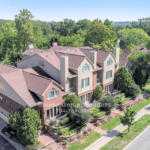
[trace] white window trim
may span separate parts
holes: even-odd
[[[54,90],[48,92],[48,95],[47,95],[48,96],[48,100],[50,100],[59,96],[59,91],[58,91],[54,89]],[[49,97],[49,94],[50,92],[55,92],[54,96],[53,97]],[[56,94],[58,92],[58,94]],[[57,92],[56,92],[57,91]]]

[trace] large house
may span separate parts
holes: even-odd
[[[81,101],[85,104],[90,102],[93,90],[95,89],[97,85],[102,85],[103,89],[108,93],[113,91],[113,85],[114,75],[119,66],[119,50],[117,47],[114,54],[109,52],[100,51],[87,47],[80,48],[66,47],[59,46],[55,42],[52,47],[47,50],[43,50],[32,48],[28,49],[24,54],[23,59],[17,64],[17,68],[10,66],[0,65],[0,109],[1,115],[8,116],[9,113],[15,111],[24,107],[32,107],[39,110],[44,124],[47,124],[50,120],[58,117],[61,113],[61,108],[64,103],[63,96],[66,94],[73,93],[81,97]]]

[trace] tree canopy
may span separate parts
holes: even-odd
[[[138,48],[138,46],[144,45],[148,42],[150,38],[146,32],[142,29],[132,28],[125,28],[123,29],[118,32],[120,40],[120,44],[121,48],[131,50]]]
[[[135,83],[141,87],[142,88],[146,83],[149,77],[149,68],[150,58],[150,54],[139,51],[140,52],[136,52],[131,55],[130,55],[129,59],[130,63],[129,68],[131,70]]]
[[[114,88],[116,88],[116,89],[121,91],[121,92],[125,93],[126,96],[130,96],[134,97],[140,93],[140,89],[139,88],[135,83],[133,79],[132,75],[128,70],[127,68],[123,67],[121,68],[117,71],[117,72],[115,76],[114,83]]]
[[[38,133],[41,127],[41,122],[39,114],[36,110],[29,108],[25,108],[23,111],[17,112],[10,114],[9,119],[9,123],[12,128],[16,131],[17,137],[22,143],[27,145],[31,144],[35,144],[37,143]]]
[[[106,25],[103,23],[99,21],[93,21],[93,23],[91,27],[88,31],[85,39],[85,44],[89,46],[91,46],[98,49],[108,50],[112,50],[115,46],[117,41],[117,36],[116,34],[111,27]]]
[[[66,46],[80,47],[85,46],[91,46],[97,49],[107,51],[113,51],[116,45],[117,39],[120,38],[121,40],[120,44],[122,49],[131,49],[129,50],[135,49],[140,46],[149,48],[150,39],[148,35],[150,32],[149,23],[143,20],[139,23],[133,23],[127,28],[126,26],[122,27],[118,27],[114,26],[114,22],[107,19],[103,22],[100,20],[91,20],[85,19],[76,21],[69,19],[65,19],[61,21],[55,22],[57,21],[46,22],[37,20],[33,20],[33,16],[31,12],[27,9],[23,9],[15,16],[15,20],[0,20],[0,62],[8,64],[13,64],[17,61],[22,58],[22,52],[25,51],[29,44],[33,44],[35,48],[47,49],[51,46],[53,42],[58,42],[59,45]]]

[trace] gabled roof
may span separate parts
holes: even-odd
[[[47,88],[51,83],[52,81],[49,79],[42,77],[41,76],[30,73],[23,71],[23,73],[26,83],[28,89],[33,92],[37,94],[38,95],[42,95]]]
[[[25,57],[24,56],[23,60],[28,58],[29,57],[36,55],[40,56],[42,58],[48,62],[48,63],[52,64],[55,68],[59,70],[60,68],[60,63],[59,59],[56,55],[54,51],[50,49],[48,50],[33,49],[28,49],[30,50],[26,50],[24,53]]]
[[[7,65],[0,64],[0,74],[9,73],[17,70],[15,67]]]
[[[71,54],[76,55],[85,56],[82,52],[80,48],[73,47],[63,46],[56,46],[51,48],[50,49],[50,50],[54,50],[53,51],[65,54]]]
[[[84,60],[85,56],[81,55],[79,55],[69,54],[65,53],[66,56],[68,56],[68,61],[69,69],[72,69],[77,70],[83,60]],[[56,52],[57,57],[58,55],[59,60],[61,56],[65,54],[61,52]]]
[[[35,106],[36,104],[36,103],[33,98],[31,94],[28,90],[25,80],[23,73],[23,70],[19,69],[8,73],[2,74],[0,74],[7,83],[17,94],[21,99],[23,101],[19,101],[17,102],[25,106]]]
[[[126,66],[128,62],[128,58],[130,54],[131,53],[127,50],[124,50],[120,55],[120,65],[122,66]]]
[[[100,50],[98,51],[97,52],[97,63],[101,65],[102,63],[103,65],[103,63],[109,55],[110,53],[111,52],[107,52],[105,51]]]
[[[38,54],[38,55],[58,69],[60,69],[60,58],[62,55],[66,55],[68,56],[69,64],[69,69],[72,69],[77,70],[77,69],[81,63],[85,58],[93,65],[94,63],[93,56],[93,52],[97,50],[94,49],[89,47],[80,47],[80,48],[64,46],[53,46],[55,47],[51,47],[49,50],[45,51],[45,50],[34,49],[26,50],[28,51],[24,53],[29,56],[29,55]],[[98,66],[101,65],[110,53],[111,52],[106,52],[101,50],[102,51],[98,50],[100,51],[97,51],[97,62]]]
[[[22,101],[17,102],[25,106],[35,106],[37,102],[36,101],[33,96],[31,92],[32,92],[38,95],[38,96],[42,96],[42,95],[47,88],[50,87],[56,86],[61,89],[61,85],[60,87],[58,83],[57,83],[51,79],[46,78],[41,76],[37,74],[34,74],[34,72],[29,72],[29,70],[24,69],[20,69],[13,67],[5,65],[0,65],[0,70],[1,68],[4,70],[1,70],[0,75],[7,83],[17,94],[22,100]]]

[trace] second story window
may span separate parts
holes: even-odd
[[[86,79],[82,79],[81,82],[81,87],[82,89],[88,87],[90,84],[89,78],[84,78]]]
[[[108,71],[106,73],[106,79],[108,79],[112,77],[112,70]]]
[[[57,90],[51,90],[53,91],[49,91],[48,94],[48,99],[51,99],[57,97],[59,95],[59,91]]]
[[[113,62],[113,61],[110,57],[108,61],[107,60],[107,65],[111,65]]]
[[[83,65],[82,68],[82,72],[86,72],[90,70],[90,67],[87,63]]]

